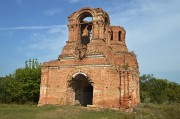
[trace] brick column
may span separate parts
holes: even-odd
[[[103,35],[103,30],[104,32],[103,24],[105,24],[101,21],[98,22],[99,28],[99,39],[103,39],[104,38]]]
[[[119,84],[120,82],[119,87],[119,92],[120,90],[119,94],[120,92],[119,99],[119,105],[121,105],[122,96],[121,92],[122,94],[122,81],[121,77],[122,73],[119,68],[119,81],[120,79]]]
[[[79,25],[74,25],[73,28],[73,36],[72,36],[74,40],[74,41],[79,40],[80,40],[80,30]]]
[[[129,97],[129,87],[130,89],[129,84],[129,72],[127,72],[127,97]]]
[[[47,97],[48,91],[47,93],[48,88],[47,90],[48,86],[48,83],[49,71],[48,67],[44,67],[42,68],[41,69],[41,80],[40,91],[40,95],[39,99],[40,97],[38,104],[39,105],[47,104]]]
[[[124,97],[124,72],[122,70],[121,75],[121,101]]]
[[[74,41],[73,34],[74,36],[74,30],[73,25],[68,25],[68,30],[69,32],[68,37],[68,41]]]
[[[128,92],[128,98],[130,95],[132,99],[132,73],[130,71],[128,74],[128,80],[129,84],[127,85],[129,85]]]
[[[127,81],[129,79],[127,78],[128,76],[127,75],[127,71],[125,71],[124,78],[124,97],[127,98],[128,87],[127,89],[128,85],[127,87],[128,83]]]
[[[93,22],[93,26],[92,39],[98,39],[99,37],[99,27],[97,22]]]
[[[108,34],[107,38],[107,42],[108,46],[110,45],[111,37],[111,32],[109,30],[108,32],[107,36]]]

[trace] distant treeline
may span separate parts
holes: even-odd
[[[34,104],[38,103],[40,91],[40,85],[41,71],[40,64],[37,60],[33,59],[31,61],[31,59],[25,62],[25,67],[16,69],[14,73],[6,76],[4,77],[0,77],[0,103],[15,103],[20,104],[29,103],[34,103]],[[180,85],[176,83],[168,81],[169,80],[164,79],[160,79],[156,78],[152,75],[143,75],[141,76],[140,77],[140,94],[141,102],[146,103],[158,103],[156,104],[165,103],[180,103]]]

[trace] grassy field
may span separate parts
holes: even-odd
[[[128,113],[110,110],[104,109],[93,109],[77,106],[46,106],[38,107],[35,105],[21,105],[9,104],[11,105],[4,104],[0,104],[0,119],[180,119],[180,104],[174,104],[170,105],[164,104],[160,105],[150,104],[141,104],[133,111],[137,111],[136,112]]]

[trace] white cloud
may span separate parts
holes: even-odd
[[[45,13],[50,16],[53,16],[62,12],[62,10],[57,8],[53,8],[53,9],[46,10]]]
[[[67,0],[71,3],[76,3],[80,1],[81,0]]]
[[[81,3],[79,2],[84,3],[89,3],[93,0],[66,0],[70,3],[79,3],[77,2]],[[90,3],[89,6],[91,5]]]
[[[23,3],[22,0],[15,0],[16,3],[20,6],[22,6]]]
[[[53,25],[51,26],[24,26],[12,27],[4,28],[0,28],[0,30],[33,30],[46,29],[57,28],[61,28],[62,26],[62,28],[67,26],[65,25]]]
[[[28,35],[27,37],[22,39],[18,41],[20,45],[19,45],[16,47],[17,51],[22,53],[26,59],[31,58],[38,58],[39,61],[42,62],[54,59],[58,59],[57,58],[65,44],[68,39],[67,40],[68,34],[67,25],[53,25],[51,26],[28,26],[14,27],[4,28],[0,28],[0,30],[6,33],[12,32],[13,34],[15,31],[12,30],[18,30],[16,33],[23,33],[27,33]]]
[[[33,33],[31,39],[33,39],[33,42],[29,44],[30,52],[28,52],[28,55],[32,55],[32,56],[36,54],[34,54],[35,52],[34,51],[40,52],[45,52],[43,53],[47,56],[45,58],[49,60],[50,59],[56,59],[57,57],[60,53],[60,52],[64,46],[66,41],[67,41],[67,37],[68,33],[67,31],[67,27],[53,27],[55,28],[51,28],[44,31],[46,32],[41,32]],[[42,53],[40,53],[42,54],[37,56],[42,56],[43,58]],[[32,52],[33,52],[34,52],[33,54]]]
[[[66,31],[67,27],[65,24],[63,27],[53,27],[49,29],[48,30],[48,34],[53,34],[62,33],[67,34],[67,29]]]

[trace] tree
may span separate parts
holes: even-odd
[[[40,82],[41,74],[40,65],[37,61],[37,59],[35,60],[36,59],[31,60],[31,59],[28,61],[26,61],[25,66],[25,68],[22,68],[16,69],[15,76],[16,80],[18,80],[20,84],[21,82],[21,87],[23,91],[23,98],[28,101],[37,103],[37,102],[39,98]]]
[[[19,102],[21,98],[21,92],[20,85],[17,80],[13,80],[15,79],[13,75],[8,75],[10,76],[7,76],[1,79],[0,82],[0,102],[3,103],[8,103],[15,102],[19,103]]]
[[[141,101],[144,102],[158,103],[158,104],[166,102],[170,103],[175,102],[180,102],[180,93],[179,95],[180,89],[180,85],[176,83],[172,82],[167,81],[169,80],[164,79],[160,79],[156,78],[152,75],[142,75],[140,78],[140,93]]]
[[[37,103],[39,98],[40,84],[41,71],[40,67],[40,63],[38,63],[37,59],[30,59],[30,60],[25,62],[25,67],[16,69],[15,73],[8,75],[10,76],[2,77],[0,79],[0,99],[1,103],[19,103],[23,104],[27,102],[30,102]]]

